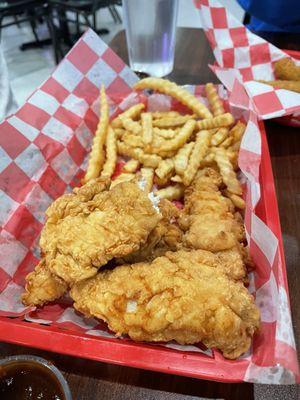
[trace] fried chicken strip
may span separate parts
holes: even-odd
[[[238,215],[234,217],[234,207],[230,199],[223,196],[219,190],[222,183],[221,175],[212,168],[205,168],[199,172],[192,185],[186,190],[185,197],[185,204],[182,217],[179,222],[180,226],[186,231],[183,240],[183,244],[188,247],[216,252],[230,249],[234,247],[240,242],[244,240],[244,229],[242,221]]]
[[[117,260],[118,264],[142,262],[143,261],[151,261],[157,257],[164,255],[168,251],[173,251],[177,250],[181,243],[182,239],[182,232],[178,225],[179,211],[177,207],[173,203],[166,199],[161,199],[159,203],[159,208],[162,218],[155,228],[151,231],[145,244],[136,252],[132,253],[127,256]]]
[[[22,295],[22,300],[25,305],[41,305],[47,302],[49,302],[61,297],[67,289],[67,285],[62,279],[55,275],[51,273],[48,267],[47,267],[44,259],[43,258],[35,268],[34,271],[27,275],[26,280],[25,292]]]
[[[62,289],[49,296],[48,289],[55,286],[55,278],[59,278],[64,282],[65,288],[80,280],[88,278],[96,274],[99,268],[115,257],[122,257],[138,250],[146,241],[149,234],[160,221],[161,215],[154,207],[148,196],[136,183],[130,182],[121,183],[108,192],[109,180],[97,179],[88,183],[71,194],[64,195],[53,203],[46,212],[48,218],[41,235],[40,244],[44,260],[27,279],[26,293],[23,297],[24,304],[38,305],[61,296]],[[39,290],[37,283],[40,279],[47,285],[47,290]]]
[[[202,342],[209,348],[215,347],[222,351],[224,357],[234,359],[238,357],[249,349],[253,335],[259,326],[259,311],[255,305],[252,297],[242,283],[231,280],[216,265],[211,265],[209,260],[203,261],[203,255],[196,250],[190,252],[181,250],[177,252],[168,252],[165,256],[157,258],[150,263],[142,263],[120,266],[113,270],[100,272],[95,277],[78,283],[73,286],[70,293],[75,302],[73,307],[88,316],[94,316],[107,322],[110,329],[118,335],[128,334],[133,340],[140,341],[166,342],[174,340],[181,344],[189,344]]]

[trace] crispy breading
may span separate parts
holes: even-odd
[[[46,212],[47,220],[41,235],[40,244],[44,260],[38,266],[34,272],[28,276],[27,293],[23,298],[25,304],[41,304],[59,297],[68,285],[96,274],[98,269],[114,257],[121,257],[138,250],[146,241],[150,232],[154,229],[162,217],[154,207],[146,192],[139,188],[135,182],[126,182],[118,184],[108,192],[110,180],[105,180],[100,178],[89,182],[81,188],[75,189],[73,193],[62,196],[53,203]],[[58,282],[65,282],[65,286],[57,287],[57,294],[51,289],[54,285],[52,275],[56,277]],[[42,282],[40,290],[38,291],[38,282]]]
[[[174,340],[181,344],[190,344],[202,342],[209,348],[214,347],[222,351],[223,355],[227,358],[233,359],[238,357],[249,349],[252,337],[259,326],[259,311],[255,305],[254,300],[242,283],[231,280],[220,270],[198,259],[197,251],[179,251],[174,253],[168,252],[165,256],[157,258],[150,263],[142,263],[120,266],[111,271],[104,271],[99,273],[94,277],[74,285],[70,293],[75,302],[73,307],[88,316],[94,316],[107,322],[110,329],[118,335],[128,334],[133,340],[142,341],[164,342]]]
[[[179,222],[181,227],[186,231],[183,240],[184,245],[197,249],[208,250],[214,252],[229,249],[236,246],[237,242],[242,241],[244,237],[243,223],[233,216],[234,207],[230,199],[223,196],[219,190],[219,188],[222,183],[222,179],[219,173],[209,167],[199,171],[197,176],[191,187],[187,188],[185,195],[185,204],[182,217]]]
[[[146,242],[137,252],[132,253],[127,256],[117,260],[117,264],[134,263],[144,261],[150,261],[156,258],[156,257],[164,255],[168,251],[174,251],[178,249],[181,244],[182,238],[182,232],[178,225],[177,220],[179,216],[179,211],[177,207],[167,199],[162,199],[159,203],[159,208],[162,215],[162,219],[150,233]]]
[[[44,303],[52,301],[59,298],[64,294],[67,289],[67,284],[61,279],[57,276],[51,273],[48,267],[47,267],[44,259],[43,258],[35,268],[34,271],[27,275],[26,280],[25,292],[22,295],[22,300],[24,304],[28,306],[32,305],[43,305]]]

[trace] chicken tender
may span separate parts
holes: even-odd
[[[36,267],[34,271],[29,274],[26,278],[26,282],[25,291],[22,295],[22,300],[25,305],[41,305],[47,302],[49,302],[61,297],[67,289],[67,284],[61,279],[57,276],[51,273],[49,269],[46,265],[43,258]]]
[[[59,278],[68,286],[76,282],[90,277],[96,274],[98,269],[114,257],[122,257],[139,250],[140,246],[146,242],[149,234],[161,220],[161,214],[156,210],[148,196],[136,183],[131,182],[121,183],[108,192],[109,181],[101,178],[90,182],[81,188],[75,189],[74,193],[65,195],[55,201],[48,209],[46,213],[48,218],[41,235],[40,244],[44,260],[36,269],[34,273],[28,276],[26,289],[27,293],[23,297],[24,304],[42,304],[46,301],[53,300],[61,295],[62,290],[57,290],[57,297],[54,293],[50,296],[47,290],[38,290],[37,281],[47,282],[47,288],[54,286],[53,276]]]
[[[121,259],[117,260],[117,264],[134,263],[144,261],[150,261],[156,258],[156,257],[164,255],[168,251],[173,251],[177,250],[181,243],[182,239],[182,232],[178,225],[179,210],[174,204],[166,199],[162,199],[159,203],[159,208],[162,215],[162,219],[150,233],[146,242],[137,252],[132,253]]]
[[[98,273],[95,277],[78,283],[73,286],[70,293],[75,302],[73,307],[88,316],[94,316],[105,321],[111,330],[115,332],[117,336],[128,334],[133,340],[140,341],[165,342],[174,340],[181,344],[191,344],[201,342],[210,348],[216,348],[222,351],[224,357],[234,359],[238,357],[249,349],[252,337],[259,326],[259,311],[255,305],[254,300],[242,283],[231,280],[219,269],[204,263],[201,255],[199,260],[197,250],[188,252],[182,250],[177,252],[168,252],[165,256],[157,258],[150,263],[140,263],[133,265],[126,265]]]
[[[239,242],[244,240],[244,228],[241,220],[233,215],[234,207],[230,199],[223,196],[219,190],[222,183],[222,179],[219,173],[209,167],[199,171],[192,185],[186,190],[185,197],[185,204],[182,217],[179,222],[180,226],[186,231],[183,240],[184,245],[191,248],[207,250],[214,252],[226,250],[233,248]]]

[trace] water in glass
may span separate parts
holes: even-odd
[[[135,71],[146,73],[153,76],[162,77],[170,73],[173,68],[174,57],[175,37],[178,7],[178,0],[123,0],[123,11],[130,64],[131,68]]]

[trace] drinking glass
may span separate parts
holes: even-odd
[[[133,70],[157,77],[162,77],[170,73],[173,69],[176,27],[178,8],[178,0],[123,0],[123,12],[130,65]]]

